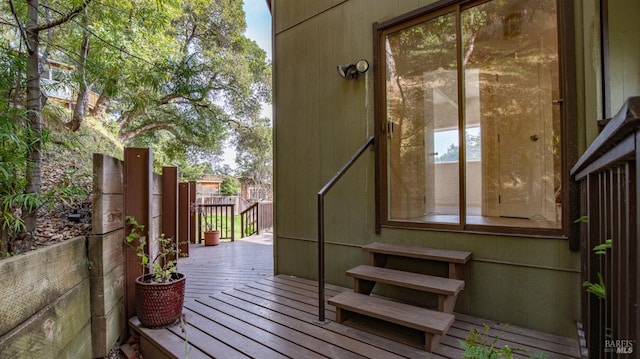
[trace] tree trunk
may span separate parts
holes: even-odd
[[[28,54],[26,63],[27,93],[26,109],[30,125],[30,134],[31,142],[28,166],[26,173],[27,177],[26,193],[39,193],[41,182],[41,152],[42,146],[41,139],[42,131],[41,108],[40,73],[39,52],[39,37],[38,20],[39,0],[28,0],[28,14],[29,18],[26,28]],[[36,225],[36,211],[23,208],[23,212],[27,234],[22,246],[19,250],[23,252],[30,250],[33,242],[33,235]]]
[[[106,112],[106,108],[109,103],[109,98],[106,93],[106,89],[102,91],[102,92],[99,96],[93,109],[90,109],[90,114],[94,116],[98,115],[102,115]]]
[[[79,130],[84,119],[85,115],[85,111],[88,101],[89,91],[86,80],[86,73],[85,68],[89,47],[89,38],[86,30],[83,35],[83,40],[81,48],[81,58],[77,65],[77,71],[79,71],[81,78],[79,85],[79,89],[77,97],[76,104],[73,114],[72,119],[68,125],[71,130],[75,132]]]

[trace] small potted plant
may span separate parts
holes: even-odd
[[[214,246],[219,244],[220,240],[220,231],[216,229],[213,229],[213,220],[212,218],[210,222],[205,216],[204,222],[206,222],[204,224],[206,228],[204,232],[204,242],[205,246]]]
[[[214,246],[219,244],[220,240],[220,231],[218,230],[206,230],[204,233],[204,242],[205,246]]]
[[[128,215],[125,220],[131,227],[131,231],[126,237],[126,244],[135,250],[145,274],[136,278],[136,312],[141,324],[149,328],[156,328],[168,326],[178,322],[182,314],[186,279],[184,275],[177,272],[177,259],[180,253],[174,240],[161,235],[157,239],[159,246],[157,255],[152,259],[143,251],[147,242],[146,237],[142,235],[145,226],[138,224],[134,217]]]

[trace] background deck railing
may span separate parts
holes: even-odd
[[[235,238],[235,204],[202,204],[198,206],[198,239],[202,238],[203,231],[214,230],[220,230],[220,239],[230,239],[233,241]]]
[[[273,203],[269,201],[257,202],[248,207],[240,213],[241,223],[241,237],[249,236],[255,234],[259,234],[260,231],[273,226]]]
[[[582,259],[582,281],[600,284],[600,275],[605,289],[605,299],[584,290],[582,294],[582,321],[590,357],[616,357],[616,347],[611,348],[612,340],[631,340],[635,343],[639,335],[640,319],[638,308],[640,293],[639,259],[640,253],[638,224],[640,220],[640,183],[638,179],[640,172],[640,97],[633,97],[628,99],[622,108],[603,130],[573,168],[571,174],[578,183],[580,192],[580,214],[583,219],[580,228],[580,235]],[[612,239],[612,247],[605,250],[605,254],[596,254],[592,248],[603,243],[608,239]]]

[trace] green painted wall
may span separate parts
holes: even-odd
[[[374,132],[374,84],[372,71],[355,81],[344,80],[336,73],[336,66],[364,58],[373,65],[373,23],[385,21],[433,2],[412,0],[273,0],[274,70],[275,242],[276,272],[317,279],[317,215],[316,194],[346,161]],[[458,302],[456,311],[575,338],[575,322],[580,316],[580,255],[569,251],[566,240],[382,228],[382,235],[375,235],[374,197],[375,193],[373,152],[368,151],[326,198],[326,278],[328,282],[348,286],[353,285],[343,271],[368,261],[359,246],[378,241],[444,248],[470,250],[475,258],[466,268],[466,288]],[[597,134],[596,122],[601,104],[599,100],[599,79],[598,0],[576,1],[576,60],[580,151],[584,151]],[[638,79],[640,48],[637,44],[638,23],[620,26],[624,34],[612,36],[611,53],[622,54],[614,63],[625,68],[612,71],[612,88],[620,89],[611,95],[617,109],[625,97],[638,93],[640,85],[622,74],[631,73]],[[635,0],[610,1],[610,14],[631,14],[631,8],[638,10]],[[399,292],[400,297],[418,302],[430,302],[430,298],[412,292]],[[394,264],[407,269],[426,270],[419,263],[402,262]],[[434,267],[435,271],[444,271],[444,267]]]
[[[609,2],[609,30],[610,34],[609,41],[609,59],[610,65],[612,114],[615,114],[628,97],[640,95],[640,36],[640,21],[638,21],[638,14],[640,14],[640,3],[636,0],[615,0]]]

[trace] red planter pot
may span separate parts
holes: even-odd
[[[214,246],[219,244],[220,240],[220,231],[216,230],[212,231],[205,231],[204,234],[204,242],[206,246]]]
[[[174,280],[168,283],[164,283],[146,282],[152,279],[153,275],[149,274],[136,278],[136,312],[141,324],[146,327],[151,328],[157,328],[171,325],[177,322],[182,314],[184,299],[186,277],[179,273],[173,273]]]

